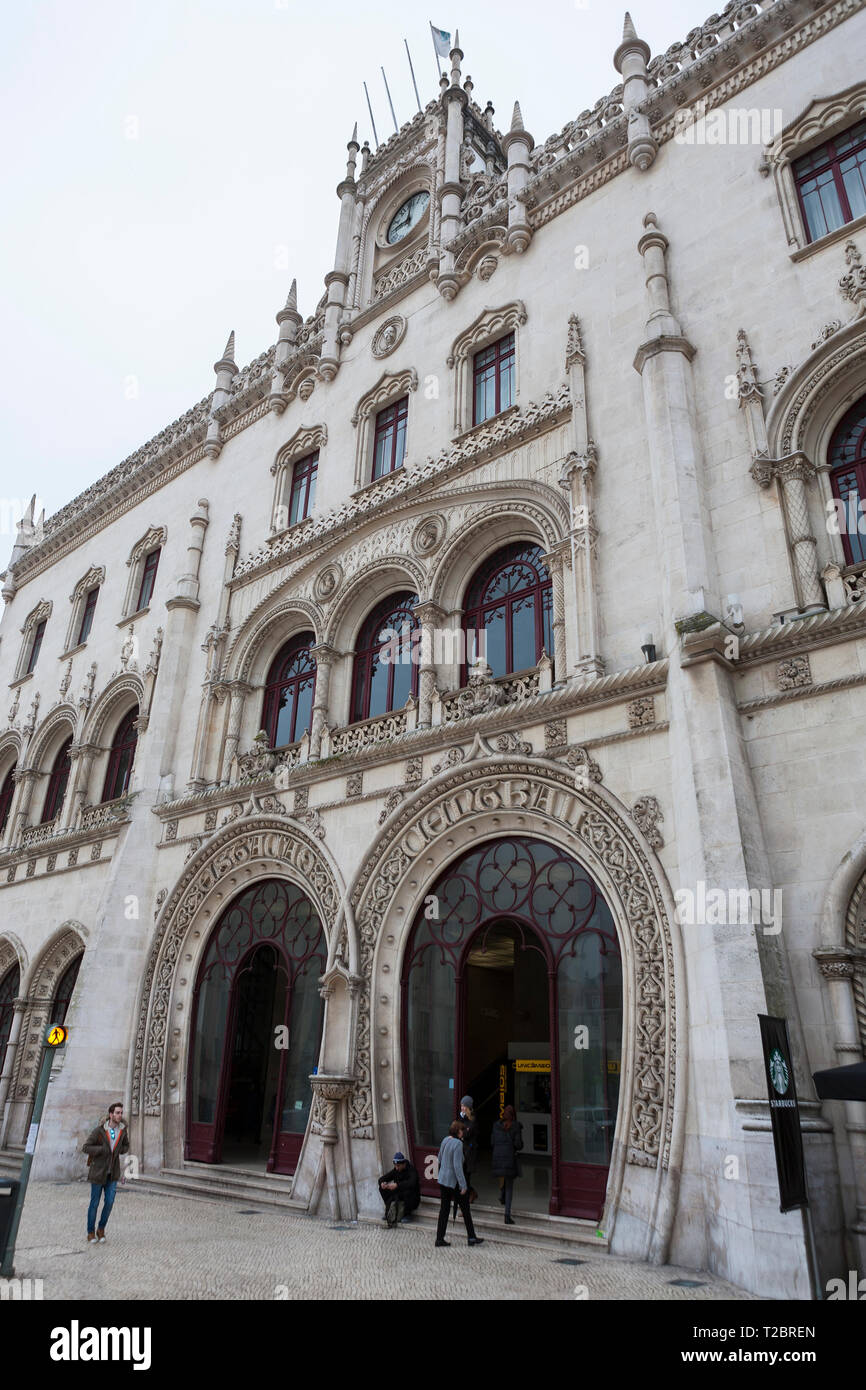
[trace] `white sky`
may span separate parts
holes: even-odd
[[[0,79],[0,120],[3,132],[4,253],[0,265],[0,369],[5,390],[0,433],[0,567],[12,547],[11,503],[36,492],[50,514],[213,389],[213,365],[233,327],[241,366],[276,340],[275,314],[296,274],[301,313],[309,315],[323,292],[323,275],[332,267],[339,207],[334,188],[345,172],[345,147],[357,118],[360,141],[372,137],[362,85],[367,80],[380,140],[394,131],[379,69],[384,63],[399,123],[417,111],[402,40],[408,37],[423,105],[438,93],[428,20],[460,34],[464,75],[472,75],[478,104],[493,100],[498,128],[508,129],[513,101],[519,98],[527,127],[539,142],[617,85],[611,56],[621,37],[625,0],[461,0],[455,13],[427,11],[434,0],[360,4],[341,0],[32,0],[4,8]],[[656,54],[684,36],[714,8],[708,0],[638,0],[630,7],[638,31]]]

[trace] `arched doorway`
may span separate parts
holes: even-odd
[[[482,1172],[485,1143],[492,1123],[506,1103],[513,1103],[524,1126],[527,1185],[524,1205],[536,1206],[543,1191],[550,1213],[598,1219],[603,1209],[618,1105],[622,1038],[622,967],[613,918],[593,879],[569,854],[539,839],[516,836],[481,844],[450,866],[437,882],[415,922],[404,959],[402,982],[406,1107],[410,1143],[429,1192],[435,1191],[428,1159],[436,1150],[465,1092],[473,1095],[479,1120]]]
[[[291,882],[267,879],[246,890],[231,903],[214,926],[198,974],[194,996],[189,1074],[186,1158],[211,1163],[233,1163],[293,1174],[303,1142],[312,1098],[309,1077],[315,1070],[320,1047],[324,1004],[317,987],[326,963],[326,944],[317,912],[304,892]]]

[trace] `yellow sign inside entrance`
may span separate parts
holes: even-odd
[[[58,1025],[54,1025],[49,1030],[46,1039],[47,1044],[52,1047],[58,1047],[62,1045],[66,1042],[68,1035],[68,1031],[65,1027]]]
[[[551,1072],[551,1064],[550,1060],[540,1059],[517,1059],[514,1063],[515,1071],[520,1072],[547,1073]]]

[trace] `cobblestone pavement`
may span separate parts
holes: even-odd
[[[343,1226],[255,1203],[162,1195],[131,1186],[119,1188],[104,1245],[86,1244],[87,1184],[32,1182],[28,1191],[17,1244],[15,1270],[18,1278],[42,1278],[45,1300],[157,1299],[161,1300],[382,1299],[429,1299],[574,1300],[581,1284],[590,1299],[695,1301],[751,1298],[749,1294],[712,1275],[669,1266],[656,1267],[590,1252],[579,1266],[561,1264],[558,1250],[509,1246],[488,1241],[480,1248],[468,1249],[461,1234],[449,1232],[451,1249],[435,1249],[432,1231],[408,1224],[392,1229],[376,1223]],[[670,1281],[680,1278],[702,1281],[702,1288],[672,1287]]]

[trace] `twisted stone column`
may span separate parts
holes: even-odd
[[[7,1044],[2,1072],[0,1076],[0,1144],[2,1144],[6,1118],[5,1113],[6,1103],[15,1067],[15,1060],[24,1017],[28,1007],[27,998],[21,997],[13,999],[13,1019]]]
[[[9,846],[16,847],[20,845],[24,830],[28,822],[29,811],[33,793],[38,774],[35,769],[23,769],[14,771],[12,775],[16,788],[15,798],[10,819],[11,830],[8,841]]]
[[[541,558],[551,575],[552,587],[553,613],[552,623],[554,652],[547,654],[553,656],[555,681],[565,681],[567,674],[567,656],[566,645],[564,567],[567,542],[563,542]]]
[[[222,785],[228,785],[231,773],[231,766],[237,752],[240,735],[240,730],[246,699],[252,688],[244,681],[234,681],[230,687],[230,706],[228,732],[226,737],[222,770]]]
[[[760,487],[768,488],[775,477],[778,481],[781,492],[787,540],[792,561],[792,573],[797,603],[800,608],[826,607],[826,601],[820,579],[817,552],[817,541],[810,524],[806,486],[817,475],[815,466],[802,451],[778,459],[756,458],[750,471]]]
[[[428,601],[416,605],[415,612],[421,627],[419,685],[419,698],[417,728],[429,728],[432,722],[432,712],[433,692],[437,683],[436,648],[435,636],[436,630],[443,630],[446,619],[444,611],[435,603]]]

